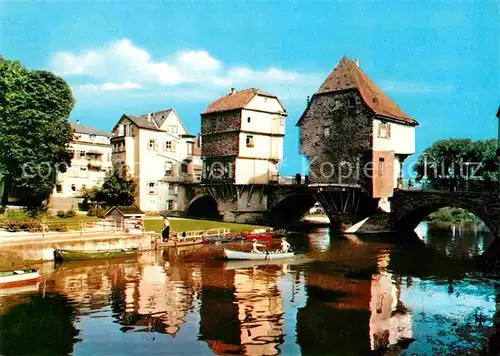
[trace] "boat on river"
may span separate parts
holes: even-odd
[[[41,276],[38,270],[30,268],[19,270],[12,270],[4,271],[0,272],[0,289],[15,287],[36,283],[41,280]]]
[[[130,248],[126,249],[120,249],[98,250],[87,251],[83,250],[70,250],[54,249],[54,259],[57,261],[77,261],[84,260],[107,259],[129,257],[135,256],[138,252],[137,248]]]
[[[223,254],[226,259],[233,260],[268,260],[289,258],[293,257],[295,253],[291,252],[284,253],[278,252],[264,252],[260,253],[250,252],[237,251],[224,248]]]

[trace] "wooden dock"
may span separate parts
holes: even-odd
[[[193,231],[186,231],[184,237],[182,233],[178,233],[170,238],[168,242],[162,242],[160,234],[157,234],[155,241],[155,249],[160,249],[172,247],[186,246],[200,244],[205,242],[205,238],[210,237],[224,237],[230,234],[230,229],[226,228],[220,228],[218,229],[199,230]]]

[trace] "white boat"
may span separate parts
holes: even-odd
[[[282,253],[272,252],[264,252],[260,253],[248,252],[238,251],[226,249],[224,247],[224,257],[231,260],[270,260],[277,259],[290,258],[294,256],[293,252]]]
[[[27,284],[35,283],[41,279],[41,275],[39,274],[38,270],[34,269],[25,269],[23,270],[13,270],[0,272],[0,288],[4,288],[21,286]]]

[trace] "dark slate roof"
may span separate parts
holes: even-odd
[[[315,94],[320,94],[345,90],[348,89],[358,89],[366,105],[372,109],[375,114],[385,117],[401,121],[414,125],[418,125],[418,122],[409,116],[364,73],[357,63],[350,59],[344,56],[323,83]]]
[[[105,131],[99,130],[89,126],[76,123],[71,123],[71,127],[74,129],[76,133],[92,135],[93,134],[103,136],[110,137],[113,135],[110,133]]]
[[[116,208],[122,215],[144,215],[146,214],[135,205],[131,205],[129,206],[115,206],[108,210],[106,213],[107,216],[112,210]]]
[[[154,112],[149,114],[149,121],[148,118],[148,114],[144,114],[139,116],[134,116],[125,114],[126,117],[136,125],[141,128],[153,130],[159,130],[159,129],[173,109],[163,110],[164,111]]]
[[[267,96],[279,100],[276,96],[265,92],[260,89],[256,88],[252,88],[234,92],[232,92],[216,100],[210,104],[202,114],[206,114],[242,109],[257,95]],[[286,111],[284,108],[284,114]],[[283,105],[279,104],[283,107]]]

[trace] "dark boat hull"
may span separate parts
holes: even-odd
[[[104,250],[89,251],[77,250],[60,250],[58,249],[54,250],[54,259],[57,261],[78,261],[85,260],[108,259],[130,257],[134,256],[138,253],[138,249],[132,248],[134,249],[126,249]]]

